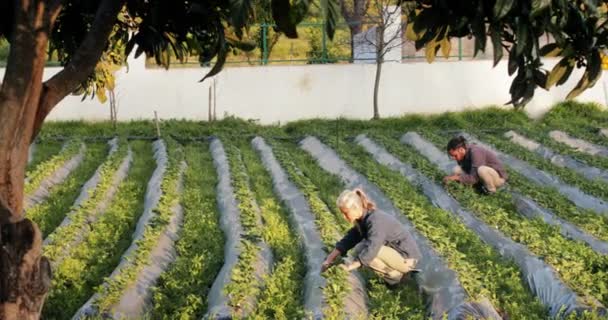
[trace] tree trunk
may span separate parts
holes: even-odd
[[[23,218],[24,178],[29,146],[38,133],[44,120],[50,111],[92,73],[107,43],[108,38],[124,0],[101,0],[95,19],[85,38],[67,66],[60,72],[44,83],[42,81],[49,35],[62,8],[62,0],[14,0],[14,30],[9,39],[11,44],[6,71],[0,87],[0,319],[38,319],[51,282],[51,270],[49,261],[42,255],[42,235],[35,223]]]
[[[354,63],[355,61],[355,45],[354,41],[355,37],[354,38],[355,34],[352,28],[350,30],[350,44],[351,50],[350,63]]]
[[[373,119],[378,119],[380,118],[378,101],[380,80],[382,69],[382,65],[384,61],[384,45],[385,47],[384,38],[384,30],[383,23],[377,27],[376,56],[376,71],[374,87],[374,95],[373,99],[374,111]]]
[[[23,193],[25,169],[28,154],[27,149],[33,138],[34,127],[37,110],[43,90],[42,80],[52,16],[44,8],[28,1],[20,1],[15,11],[16,30],[11,38],[11,47],[4,79],[0,88],[0,234],[0,319],[37,319],[50,285],[51,273],[49,261],[42,256],[42,236],[37,226],[27,219],[23,220]]]
[[[374,111],[373,119],[378,119],[380,118],[378,102],[379,88],[381,74],[383,61],[382,62],[382,58],[378,58],[376,61],[376,71],[374,89],[373,103]]]

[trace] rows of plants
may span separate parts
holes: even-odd
[[[590,209],[580,208],[553,187],[536,184],[520,173],[510,169],[509,174],[509,183],[512,188],[526,195],[542,206],[549,209],[558,216],[574,224],[586,232],[604,241],[608,241],[608,217],[600,214]]]
[[[27,195],[31,194],[39,188],[44,180],[53,174],[57,170],[63,166],[68,160],[77,155],[82,147],[82,142],[77,139],[73,139],[66,143],[66,144],[60,152],[49,159],[36,165],[35,168],[26,174],[26,182],[24,188],[24,193]]]
[[[449,113],[435,117],[419,119],[418,123],[410,129],[405,129],[397,123],[385,125],[382,129],[397,140],[408,130],[416,130],[421,133],[428,132],[425,136],[436,144],[440,150],[444,149],[451,136],[463,129],[474,134],[479,135],[490,133],[500,134],[508,129],[514,129],[521,130],[526,127],[540,127],[539,123],[531,123],[524,113],[510,112],[492,108],[487,110],[456,113]],[[551,210],[557,216],[574,224],[586,232],[604,241],[608,241],[608,218],[588,209],[584,209],[577,206],[555,189],[549,186],[536,184],[514,170],[509,170],[509,181],[510,187],[529,197],[542,206]],[[552,113],[563,109],[562,105],[557,105],[546,117],[550,117]],[[480,129],[476,124],[483,123],[484,127]]]
[[[223,139],[226,152],[230,168],[231,178],[231,184],[234,190],[235,197],[238,203],[240,222],[243,228],[243,232],[241,244],[241,250],[238,262],[232,270],[231,281],[223,290],[229,298],[229,305],[235,310],[250,311],[250,306],[247,306],[247,300],[251,300],[255,301],[263,287],[263,283],[258,280],[258,273],[262,270],[256,270],[256,264],[260,258],[262,246],[266,245],[263,241],[261,233],[264,228],[263,222],[261,220],[259,208],[254,195],[250,187],[250,179],[246,172],[240,151],[236,146],[227,139]]]
[[[59,153],[62,147],[63,143],[59,141],[53,140],[47,140],[43,141],[38,141],[34,143],[35,145],[33,154],[32,159],[28,159],[28,163],[26,167],[26,176],[30,174],[39,164],[44,162],[48,160],[53,156]]]
[[[114,181],[116,173],[127,155],[128,151],[128,144],[124,141],[120,141],[117,150],[108,156],[104,162],[98,167],[99,179],[93,190],[86,190],[88,197],[85,201],[75,208],[69,213],[69,223],[60,226],[49,235],[50,244],[44,248],[45,255],[52,261],[56,263],[58,256],[69,254],[68,252],[74,244],[74,240],[78,237],[82,237],[88,230],[84,230],[92,221],[95,215],[100,214],[97,209],[99,204],[107,198],[109,190],[114,187]]]
[[[329,253],[333,248],[335,244],[341,237],[339,228],[341,225],[337,223],[334,215],[329,209],[326,203],[321,199],[319,191],[316,187],[300,170],[290,158],[289,152],[285,149],[277,145],[273,145],[273,152],[287,173],[289,178],[304,195],[315,218],[315,223],[318,231],[325,246],[326,253]],[[345,299],[352,290],[348,282],[348,275],[342,268],[331,268],[323,275],[328,280],[323,292],[326,303],[326,306],[323,312],[324,316],[329,319],[340,319],[344,318]]]
[[[207,307],[207,294],[216,276],[223,264],[224,236],[219,226],[219,216],[216,199],[215,187],[218,182],[217,174],[214,167],[208,143],[194,143],[185,146],[185,158],[188,165],[185,175],[184,188],[182,195],[182,202],[184,206],[184,219],[181,233],[179,239],[176,243],[176,259],[169,269],[162,274],[154,290],[154,306],[150,316],[155,319],[199,319],[204,315]]]
[[[488,225],[494,226],[517,242],[524,244],[535,254],[541,257],[556,270],[561,279],[584,299],[587,304],[594,305],[595,298],[605,304],[608,300],[608,257],[598,254],[585,244],[572,241],[561,235],[558,227],[548,225],[539,219],[530,220],[518,214],[514,204],[514,200],[509,192],[500,192],[491,197],[482,197],[472,189],[458,184],[452,183],[447,186],[448,192],[465,207],[469,209]],[[445,174],[425,158],[420,155],[410,146],[386,143],[388,149],[406,162],[410,163],[426,175],[439,183]],[[425,137],[436,143],[446,139],[429,132],[423,132]],[[511,180],[511,185],[517,184]]]
[[[180,200],[179,181],[183,156],[183,148],[174,140],[169,138],[164,140],[166,146],[168,161],[161,183],[160,187],[162,191],[159,202],[154,210],[155,214],[145,226],[141,237],[135,240],[136,247],[134,251],[130,252],[127,263],[122,267],[117,275],[106,280],[105,284],[99,288],[97,298],[94,302],[97,312],[102,313],[109,311],[120,299],[125,291],[136,279],[138,275],[145,266],[149,264],[149,257],[159,238],[168,225],[174,213],[173,208],[176,203]]]
[[[550,136],[550,132],[556,129],[555,127],[551,127],[544,124],[537,125],[527,125],[518,127],[518,131],[528,137],[533,137],[538,142],[549,148],[558,154],[569,156],[582,162],[590,166],[606,170],[608,169],[608,158],[604,157],[591,155],[582,151],[578,151],[578,150],[558,141],[557,141]]]
[[[548,128],[557,129],[561,129],[576,137],[584,139],[590,142],[608,147],[608,137],[601,134],[601,129],[608,129],[608,111],[593,103],[585,103],[567,102],[555,105],[542,119],[542,124]]]
[[[150,143],[141,141],[132,141],[130,145],[133,153],[133,162],[127,177],[119,186],[115,197],[106,211],[98,220],[88,226],[89,231],[78,245],[71,249],[71,255],[65,258],[55,267],[51,289],[43,310],[43,319],[66,319],[71,317],[87,300],[103,282],[105,277],[109,275],[119,263],[122,253],[131,245],[131,238],[139,217],[143,210],[146,186],[155,168],[155,164]]]
[[[502,152],[513,155],[518,159],[525,161],[537,168],[558,177],[564,182],[570,185],[578,187],[584,192],[588,194],[599,198],[608,201],[608,183],[598,179],[594,180],[590,180],[578,173],[570,169],[558,166],[554,164],[549,160],[545,159],[541,156],[525,148],[510,141],[501,135],[487,134],[480,132],[477,137],[482,141],[492,145]]]
[[[608,169],[608,159],[583,153],[556,141],[548,135],[552,130],[561,130],[575,137],[594,143],[608,145],[605,139],[597,132],[600,127],[608,127],[606,121],[608,112],[601,110],[596,104],[585,104],[566,102],[556,105],[539,120],[531,120],[524,112],[514,112],[501,109],[494,109],[454,114],[444,117],[452,119],[458,118],[462,120],[460,128],[466,128],[474,131],[480,129],[476,124],[483,123],[483,130],[500,135],[509,130],[514,130],[544,145],[557,153],[571,156],[595,167]]]
[[[290,178],[305,195],[316,217],[316,222],[323,235],[324,242],[329,252],[333,249],[341,234],[345,234],[349,227],[340,212],[339,217],[328,208],[335,208],[335,201],[344,187],[339,178],[322,170],[311,156],[301,150],[291,143],[274,140],[272,146],[276,156],[287,172]],[[367,291],[369,298],[370,319],[410,319],[423,318],[425,313],[424,298],[418,291],[414,283],[410,282],[396,292],[388,288],[381,279],[366,271]],[[327,277],[328,285],[324,292],[329,306],[324,315],[331,319],[339,318],[343,308],[343,301],[348,292],[345,274],[342,269],[334,267],[329,269]]]
[[[427,198],[420,194],[419,190],[399,174],[379,164],[361,147],[351,142],[341,141],[341,148],[331,139],[324,139],[341,157],[375,184],[384,192],[398,209],[410,219],[418,231],[431,242],[433,247],[447,262],[449,267],[456,271],[463,286],[473,300],[478,300],[484,297],[490,299],[495,307],[512,318],[542,318],[546,316],[546,310],[537,299],[532,296],[522,279],[518,268],[511,262],[505,260],[489,246],[482,242],[474,232],[468,229],[449,213],[433,206]],[[382,143],[389,139],[378,139],[382,135],[371,135],[374,139]]]
[[[257,154],[245,139],[234,138],[241,153],[246,169],[246,173],[250,177],[251,189],[254,193],[255,199],[263,213],[264,227],[261,233],[262,238],[270,247],[273,253],[275,262],[272,273],[264,281],[265,286],[258,298],[257,307],[249,317],[253,319],[292,319],[301,318],[305,316],[302,304],[302,297],[305,268],[303,250],[293,226],[289,224],[289,213],[274,193],[272,179],[261,162]]]
[[[82,163],[75,169],[70,174],[61,184],[55,186],[51,189],[46,201],[26,209],[26,214],[28,218],[37,223],[42,233],[43,238],[49,235],[58,227],[65,216],[72,208],[72,206],[77,198],[83,185],[94,173],[97,168],[104,160],[108,150],[106,143],[92,143],[87,145]]]

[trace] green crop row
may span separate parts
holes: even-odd
[[[436,207],[401,175],[379,164],[361,147],[353,143],[338,149],[341,157],[380,188],[400,211],[407,216],[419,232],[430,241],[433,247],[446,261],[449,267],[457,273],[460,281],[472,300],[477,300],[483,297],[490,299],[496,308],[514,319],[539,319],[546,316],[546,310],[527,288],[519,270],[513,263],[504,259],[493,249],[481,241],[479,237],[451,214]],[[374,139],[388,147],[389,139],[383,139],[379,136],[373,135]],[[410,153],[403,152],[396,155],[402,158]]]
[[[133,155],[133,161],[127,177],[119,186],[115,197],[106,211],[98,220],[88,226],[89,231],[78,245],[71,250],[71,255],[67,257],[58,265],[54,269],[51,291],[45,303],[42,315],[44,319],[68,319],[92,296],[98,286],[104,281],[104,277],[109,276],[119,262],[122,254],[130,246],[132,233],[143,210],[146,186],[155,167],[151,146],[148,142],[134,141],[131,144]]]
[[[100,288],[99,293],[99,298],[95,303],[100,313],[104,312],[117,303],[125,289],[133,282],[138,274],[149,262],[149,254],[153,249],[162,233],[169,223],[173,214],[172,208],[180,201],[179,184],[179,177],[181,169],[181,162],[183,159],[183,150],[173,139],[165,139],[168,157],[168,163],[161,184],[162,194],[157,207],[154,211],[156,214],[145,228],[142,238],[137,241],[137,248],[129,259],[130,263],[120,270],[120,274],[106,282],[107,286]]]
[[[72,206],[77,198],[83,185],[94,173],[97,168],[103,160],[108,149],[106,143],[96,143],[94,144],[89,144],[84,154],[83,162],[70,174],[66,180],[52,189],[47,200],[42,203],[30,207],[26,212],[28,218],[37,223],[44,237],[48,236],[52,232],[58,227],[66,214],[70,211]]]
[[[24,194],[28,195],[37,190],[40,186],[44,179],[48,177],[67,162],[71,158],[77,154],[82,146],[82,142],[76,138],[75,140],[71,140],[61,152],[53,156],[49,159],[38,164],[27,176],[27,182],[24,187]]]
[[[539,169],[545,171],[558,177],[566,183],[580,188],[583,192],[597,197],[601,199],[608,200],[608,184],[600,180],[589,180],[581,175],[570,169],[557,166],[553,164],[548,160],[543,159],[541,156],[509,141],[505,137],[488,134],[478,133],[480,139],[491,144],[501,151],[514,156],[518,159],[525,161]]]
[[[290,177],[296,175],[293,179],[301,190],[310,198],[309,193],[318,205],[313,207],[324,208],[324,216],[333,215],[328,208],[328,202],[335,206],[335,200],[344,186],[339,178],[326,172],[316,164],[315,160],[309,155],[293,145],[276,141],[272,144],[278,158],[284,163],[291,162],[287,168],[291,167]],[[368,272],[363,272],[367,279],[367,290],[369,298],[370,318],[375,319],[423,319],[425,314],[423,296],[419,294],[413,283],[408,283],[396,291],[387,288],[384,281]],[[345,296],[344,288],[337,285],[326,295],[328,300],[336,300]],[[328,271],[333,273],[327,277],[343,276],[339,268],[333,268]],[[321,202],[321,194],[331,197],[332,201]],[[335,244],[335,240],[329,244],[332,250]],[[340,232],[345,233],[346,226],[341,228]],[[337,312],[337,307],[331,310]],[[341,221],[347,221],[341,217]],[[324,192],[320,190],[329,190]]]
[[[579,227],[586,232],[604,241],[608,241],[608,217],[600,215],[589,209],[579,208],[554,188],[549,186],[539,185],[531,181],[523,175],[513,170],[509,170],[509,183],[510,187],[526,195],[545,208],[549,209],[559,217],[572,223]],[[429,130],[423,130],[419,132],[423,133],[427,138],[440,147],[446,142],[447,138],[434,134]]]
[[[597,129],[608,128],[608,112],[604,109],[600,108],[597,104],[591,103],[564,102],[556,105],[543,117],[542,122],[545,126],[549,127],[562,129],[577,137],[608,147],[608,138],[600,135]]]
[[[71,213],[71,223],[63,227],[59,227],[50,236],[52,240],[51,244],[45,247],[44,252],[47,257],[52,261],[67,250],[77,236],[82,234],[83,229],[88,222],[89,215],[94,214],[100,202],[104,200],[113,183],[114,177],[116,173],[128,152],[128,146],[126,141],[120,141],[119,148],[104,161],[99,168],[100,176],[98,183],[94,189],[89,191],[89,198]]]
[[[326,248],[326,252],[330,252],[340,237],[339,224],[325,202],[321,198],[318,188],[302,173],[291,159],[289,152],[275,143],[273,146],[274,153],[291,180],[305,196],[307,200],[311,210],[315,217],[315,222],[317,229]],[[350,292],[350,288],[348,284],[347,274],[342,268],[332,268],[323,275],[327,280],[327,284],[323,291],[327,306],[324,311],[325,318],[330,319],[345,319],[344,306],[344,300]]]
[[[265,286],[259,297],[256,310],[250,315],[250,319],[295,319],[304,317],[304,311],[302,307],[302,297],[304,276],[306,272],[302,247],[295,231],[289,224],[289,213],[282,205],[273,192],[272,178],[263,166],[259,157],[247,141],[240,140],[237,145],[241,153],[251,184],[251,189],[255,195],[255,199],[263,213],[263,218],[265,227],[262,231],[262,237],[272,250],[274,257],[274,270],[264,281]]]
[[[564,282],[574,290],[591,305],[594,298],[604,303],[608,302],[608,257],[600,255],[584,244],[567,239],[561,235],[558,227],[549,225],[538,219],[530,220],[517,213],[512,196],[509,192],[500,192],[491,197],[484,197],[476,194],[474,190],[452,182],[447,189],[463,206],[469,209],[488,225],[496,227],[515,241],[524,244],[536,255],[544,258],[547,263],[552,265]],[[409,161],[426,175],[434,178],[437,182],[441,181],[442,172],[408,146],[403,145],[400,147],[408,152],[400,152],[399,155],[410,154]],[[431,137],[430,141],[439,141],[439,137],[432,137],[431,133],[425,132],[425,137]]]
[[[152,319],[199,319],[204,315],[207,304],[207,293],[224,262],[224,236],[219,226],[219,214],[217,206],[215,187],[218,181],[208,144],[197,143],[186,146],[185,155],[188,167],[185,173],[184,190],[182,197],[184,205],[184,220],[180,237],[176,244],[177,258],[168,270],[162,274],[154,291],[154,306]]]
[[[45,140],[43,141],[37,141],[35,147],[35,151],[33,154],[33,158],[29,160],[26,169],[26,176],[30,175],[33,170],[40,164],[48,160],[53,156],[59,153],[62,147],[62,143],[58,141],[52,140]]]
[[[236,146],[224,138],[224,143],[230,167],[231,175],[231,182],[239,208],[241,224],[244,232],[241,242],[242,248],[238,262],[232,271],[231,281],[224,290],[230,299],[230,305],[236,310],[242,309],[247,298],[251,298],[255,299],[259,294],[262,288],[263,284],[258,282],[255,273],[255,266],[260,250],[259,244],[261,240],[261,233],[263,229],[263,225],[257,224],[261,222],[256,211],[257,204],[253,193],[250,188],[250,179],[247,174],[240,152]]]
[[[567,155],[579,160],[591,166],[606,170],[608,169],[608,158],[599,156],[594,156],[577,150],[555,140],[549,136],[549,132],[556,129],[555,127],[550,127],[543,124],[539,124],[535,125],[525,125],[517,128],[517,131],[527,137],[529,137],[551,149],[558,154]],[[570,131],[569,129],[565,129],[565,131]]]

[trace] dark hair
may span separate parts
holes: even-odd
[[[466,139],[462,136],[455,136],[449,141],[446,148],[448,152],[452,150],[462,147],[466,148],[466,143],[467,143]]]

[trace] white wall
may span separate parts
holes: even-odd
[[[220,119],[225,113],[248,119],[258,119],[265,124],[312,118],[333,118],[340,117],[368,119],[372,116],[372,95],[375,65],[344,65],[275,66],[227,68],[217,76],[217,114]],[[501,105],[510,100],[508,93],[511,81],[507,74],[505,60],[493,69],[490,61],[442,62],[431,63],[386,63],[383,69],[380,96],[380,112],[382,117],[418,113],[439,113],[495,104]],[[161,119],[178,118],[206,120],[208,109],[208,86],[212,81],[198,82],[209,69],[145,69],[141,60],[131,62],[129,72],[122,71],[118,74],[117,85],[118,113],[119,120],[153,118],[153,110],[157,110]],[[81,97],[69,96],[52,111],[49,117],[54,120],[98,120],[109,119],[109,106],[100,104],[97,100],[80,101]],[[529,114],[536,117],[544,112],[553,104],[562,100],[576,83],[582,72],[574,72],[570,81],[563,86],[554,88],[549,93],[539,88],[534,99],[526,108]],[[587,90],[578,100],[605,103],[603,86],[608,76],[604,75],[594,88]],[[58,71],[54,68],[47,68],[46,78]],[[548,70],[554,65],[554,60],[546,62]],[[5,71],[0,68],[0,77]]]

